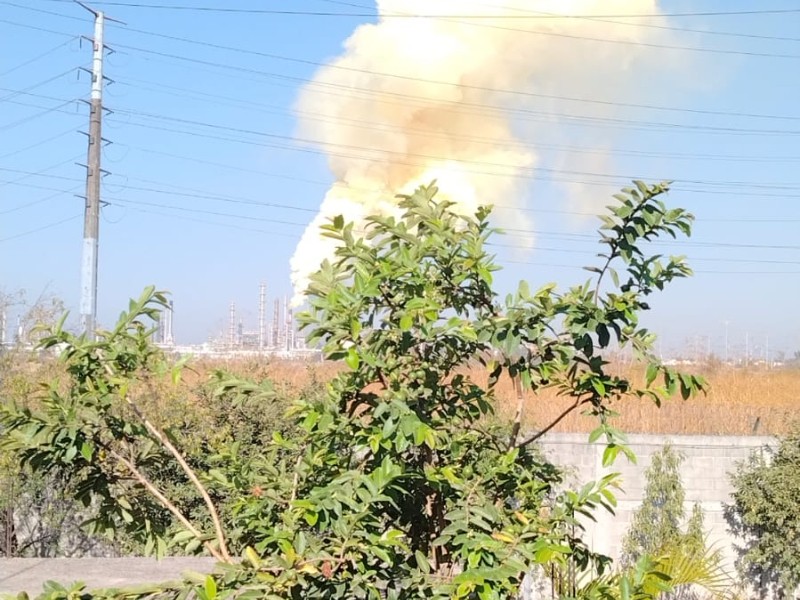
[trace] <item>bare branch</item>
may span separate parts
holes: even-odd
[[[567,416],[576,409],[582,405],[590,401],[590,398],[586,398],[582,399],[579,397],[555,419],[543,429],[539,431],[518,443],[515,447],[518,448],[522,448],[530,444],[539,439],[552,429]]]
[[[165,434],[152,423],[147,418],[126,393],[123,398],[150,433],[165,448],[171,453],[202,497],[211,517],[214,526],[215,532],[223,562],[232,563],[227,547],[220,519],[216,508],[207,491],[180,451],[172,444]],[[111,377],[116,376],[108,363],[104,363],[105,369]]]
[[[196,538],[203,541],[203,544],[212,556],[221,562],[233,563],[229,555],[220,553],[222,549],[218,550],[207,540],[203,540],[203,535],[158,488],[147,479],[144,474],[140,472],[133,462],[123,456],[119,453],[112,449],[108,448],[107,452],[123,465],[124,465],[137,481],[147,489],[150,494],[154,497],[182,523],[186,529],[192,533]]]
[[[520,378],[518,377],[512,377],[512,384],[517,396],[517,406],[509,442],[509,449],[513,449],[516,445],[516,441],[520,431],[525,398]]]

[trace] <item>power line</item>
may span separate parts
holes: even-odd
[[[57,134],[49,137],[45,139],[2,155],[0,155],[0,159],[8,158],[48,143],[72,133],[79,131],[79,128],[72,128]]]
[[[234,127],[177,117],[117,108],[116,112],[132,116],[167,121],[185,125],[207,128],[292,142],[296,142],[329,148],[339,148],[349,151],[363,151],[390,155],[397,154],[408,157],[430,160],[450,160],[464,164],[498,168],[512,171],[490,173],[501,176],[514,176],[514,170],[533,174],[538,172],[596,177],[610,179],[622,179],[630,181],[632,179],[661,179],[657,177],[625,174],[611,174],[547,168],[543,167],[516,167],[512,165],[476,160],[464,159],[409,152],[397,152],[357,145],[332,143],[324,140],[308,139],[240,127]],[[798,189],[800,183],[784,184],[770,184],[758,182],[734,181],[717,181],[686,179],[680,179],[675,182],[712,186],[737,186],[770,189]],[[326,155],[337,155],[328,151],[320,152]],[[142,124],[130,123],[137,126]]]
[[[26,172],[22,171],[23,175],[17,179],[9,182],[0,183],[0,186],[3,185],[15,184],[31,177],[55,177],[62,178],[58,176],[46,175],[47,171],[60,167],[68,163],[72,163],[83,155],[77,155],[36,171]],[[9,169],[0,169],[2,170],[13,171]]]
[[[693,269],[693,273],[707,275],[766,275],[770,276],[777,275],[800,275],[800,270],[794,271],[767,271],[763,270],[753,271],[743,271],[697,270]],[[502,262],[512,264],[562,268],[585,270],[584,266],[569,264],[544,263],[531,261],[509,260],[505,260]]]
[[[657,49],[725,55],[733,55],[763,58],[799,59],[800,54],[773,53],[703,47],[685,46],[647,42],[596,37],[559,32],[523,29],[480,23],[472,22],[467,24],[495,29],[522,32],[535,35],[629,46],[637,46]],[[404,15],[411,18],[435,18],[454,21],[470,19],[469,15]],[[519,19],[524,17],[507,15],[504,17],[500,16],[490,17],[473,17],[477,20],[510,19]],[[362,17],[373,17],[377,16],[364,13],[335,13],[336,16]],[[333,16],[333,13],[324,14],[320,12],[314,16]],[[295,14],[294,10],[281,13],[270,13],[273,14]],[[403,15],[396,14],[380,16],[398,17]],[[800,12],[800,9],[794,9],[790,12]],[[650,15],[651,18],[659,15]]]
[[[783,41],[800,42],[800,38],[745,33],[692,28],[661,25],[649,23],[628,22],[608,19],[615,18],[604,15],[569,15],[567,18],[627,26],[688,33],[753,39],[777,41]],[[534,15],[548,16],[552,18],[560,16],[554,13],[539,11],[532,11],[514,7],[503,7],[535,16]],[[666,17],[671,15],[658,13],[651,16],[654,17]],[[367,8],[363,5],[352,4],[351,6],[357,6],[363,8]]]
[[[184,212],[194,212],[248,220],[270,222],[301,227],[307,227],[307,223],[278,220],[262,217],[221,212],[142,201],[112,197],[107,199],[113,203],[150,206],[158,208],[167,208]],[[520,239],[549,238],[571,242],[598,244],[598,237],[593,234],[560,232],[528,229],[500,228],[510,237]],[[679,242],[661,242],[655,241],[650,243],[657,246],[666,246],[722,248],[742,248],[764,250],[800,250],[800,245],[759,244],[722,242],[717,241],[707,242],[691,240],[683,240]],[[67,193],[71,191],[32,184],[17,184],[30,188]],[[491,243],[495,246],[513,248],[519,248],[520,244],[513,244]],[[62,176],[47,176],[61,180],[72,181],[78,180]],[[0,171],[6,171],[17,172],[14,169],[0,168]],[[0,181],[0,183],[14,183],[13,181]],[[739,259],[730,259],[731,262],[739,262]]]
[[[292,226],[307,227],[306,223],[293,222],[250,215],[241,215],[216,211],[211,211],[203,209],[184,207],[159,203],[154,203],[138,200],[134,201],[117,198],[108,198],[109,203],[114,204],[127,204],[139,206],[139,205],[157,207],[186,212],[204,214],[234,218],[252,221],[266,222]]]
[[[622,18],[622,15],[561,15],[540,12],[536,14],[519,15],[515,18],[540,19],[575,19],[616,24],[620,25],[697,34],[762,40],[800,42],[800,38],[783,36],[765,35],[746,33],[659,25],[651,23],[636,23],[608,20],[612,18]],[[44,9],[26,6],[10,2],[4,1],[0,3],[22,9],[83,22],[83,18]],[[659,14],[650,15],[650,17],[689,16],[710,16],[701,14],[695,15],[684,14],[680,15]],[[369,9],[370,7],[353,3],[338,3],[346,6]],[[498,17],[476,17],[473,18],[496,18]],[[623,15],[627,17],[636,17],[636,15]],[[376,16],[376,13],[369,13],[370,16]],[[414,15],[408,15],[417,18],[421,17]],[[443,16],[430,18],[445,18]]]
[[[155,130],[161,132],[169,132],[209,139],[231,142],[260,147],[266,147],[331,157],[345,158],[370,162],[385,161],[385,156],[369,156],[349,154],[341,152],[324,151],[290,145],[256,141],[176,129],[162,126],[131,122],[129,125]],[[625,184],[629,183],[631,178],[620,176],[619,181],[594,181],[582,179],[536,175],[528,173],[503,173],[473,169],[464,169],[465,173],[509,178],[543,180],[555,182],[574,183],[590,186],[608,187],[612,185]],[[800,195],[795,194],[758,192],[738,191],[734,188],[726,190],[702,189],[687,187],[674,186],[671,191],[701,194],[785,199],[800,198]],[[430,165],[425,163],[393,159],[393,163],[399,165],[423,168]],[[375,151],[385,155],[388,151]]]
[[[80,101],[78,97],[74,99],[68,100],[54,107],[46,108],[40,112],[0,126],[0,131],[5,131],[26,123],[56,111],[61,112],[60,109],[74,102]],[[6,101],[12,103],[16,103],[13,101]]]
[[[248,109],[269,114],[280,114],[288,116],[300,115],[309,120],[327,123],[339,123],[375,131],[387,131],[410,132],[426,137],[436,139],[460,140],[530,149],[531,145],[521,141],[512,142],[490,137],[447,133],[397,125],[379,124],[370,121],[330,115],[322,113],[298,110],[291,111],[276,105],[247,101],[242,99],[136,79],[129,78],[130,81],[141,82],[152,85],[134,85],[125,81],[118,84],[133,88],[183,98],[198,99],[220,105],[240,108],[244,105]],[[800,156],[788,156],[782,157],[758,155],[734,155],[667,153],[641,149],[621,150],[612,148],[599,150],[594,148],[569,145],[537,142],[534,148],[580,153],[607,155],[612,154],[642,158],[668,158],[682,160],[699,160],[748,162],[800,161]]]
[[[164,189],[126,184],[119,184],[123,189],[210,200],[261,207],[278,208],[303,212],[316,213],[318,209],[217,194],[210,194],[198,189],[152,180],[134,177],[130,179],[168,188]],[[211,161],[194,159],[189,157],[140,148],[145,152],[234,170],[247,172],[268,177],[278,177],[300,182],[329,187],[331,182],[248,169]],[[573,211],[504,205],[495,203],[492,207],[496,210],[506,210],[539,214],[557,214],[592,217],[597,217],[601,212]],[[703,222],[724,223],[787,223],[800,222],[800,218],[788,216],[763,217],[744,218],[724,218],[702,219]],[[14,183],[30,176],[39,176],[69,181],[78,181],[78,179],[59,175],[44,175],[45,171],[79,158],[74,157],[44,170],[34,172],[8,168],[0,168],[0,170],[11,172],[24,173],[25,177],[6,183]],[[383,190],[359,187],[354,189],[370,193],[382,193]],[[526,231],[504,228],[505,231]]]
[[[285,232],[279,232],[259,229],[231,223],[225,223],[183,215],[179,215],[148,209],[141,208],[129,205],[125,205],[125,210],[130,210],[141,213],[150,214],[177,219],[184,221],[190,221],[238,230],[254,232],[274,236],[285,237],[293,239],[299,239],[301,235],[296,235]]]
[[[496,93],[503,93],[511,95],[599,105],[696,114],[799,121],[800,116],[792,115],[778,115],[731,111],[720,111],[684,108],[649,104],[602,100],[590,98],[520,91],[436,80],[395,74],[328,63],[214,43],[166,34],[162,34],[138,29],[126,28],[127,31],[207,47],[282,61],[391,78]],[[122,48],[207,65],[266,75],[277,75],[272,73],[218,63],[126,45],[118,45]],[[318,83],[311,79],[282,76],[288,79],[308,83]],[[363,87],[362,91],[376,93],[376,91]],[[486,105],[479,105],[481,109]],[[379,93],[390,94],[382,91]],[[406,96],[401,94],[392,95]]]
[[[70,217],[29,230],[10,236],[4,238],[0,238],[0,243],[16,239],[42,231],[77,219],[84,215],[80,213]]]
[[[20,90],[11,90],[11,92],[5,96],[0,97],[0,102],[6,101],[19,95],[29,95],[30,90],[36,89],[54,81],[55,81],[68,74],[73,73],[77,70],[77,67],[71,67],[65,71],[30,85]]]
[[[7,214],[15,212],[43,203],[52,199],[69,193],[73,193],[82,187],[79,185],[68,190],[60,191],[31,202],[26,203],[7,210],[0,211],[0,214]],[[0,182],[5,185],[11,182]]]
[[[0,23],[4,23],[8,25],[40,31],[58,35],[66,36],[75,39],[75,34],[31,25],[12,21],[5,19],[0,19]]]
[[[220,7],[207,7],[192,5],[170,5],[128,2],[116,0],[96,0],[93,4],[104,6],[114,6],[166,10],[182,10],[200,12],[236,13],[249,14],[283,14],[297,16],[372,17],[378,16],[389,18],[440,18],[487,19],[539,19],[604,18],[642,18],[667,17],[745,16],[800,13],[800,9],[769,9],[738,11],[715,11],[660,13],[638,13],[569,15],[547,14],[525,15],[491,14],[478,15],[472,14],[437,14],[391,13],[387,14],[325,11],[310,11],[271,9],[255,9]],[[48,0],[55,2],[65,3],[73,0]]]
[[[125,188],[136,191],[143,191],[161,194],[201,199],[213,200],[223,202],[247,205],[261,207],[276,208],[313,213],[317,212],[316,208],[313,209],[285,204],[270,202],[264,202],[256,200],[244,198],[237,198],[229,196],[203,193],[197,190],[177,186],[173,186],[177,189],[188,189],[190,192],[182,192],[139,186],[132,186],[125,184]],[[159,185],[172,185],[153,181],[149,182]],[[149,180],[140,180],[146,182]]]
[[[42,53],[24,61],[0,73],[0,78],[7,75],[34,62],[46,57],[71,43],[79,37],[73,36],[72,38]]]

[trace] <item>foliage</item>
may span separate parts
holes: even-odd
[[[12,452],[0,447],[0,555],[21,557],[107,554],[110,550],[101,540],[93,539],[80,527],[83,517],[79,506],[62,492],[63,482],[57,477],[32,472],[29,468],[21,467]],[[58,378],[61,374],[59,367],[22,343],[15,343],[0,350],[0,403],[19,402],[32,402],[39,390],[39,381]],[[45,318],[44,307],[37,304],[28,312]],[[25,328],[29,333],[28,338],[36,336],[38,332]],[[26,317],[25,322],[34,322]]]
[[[668,444],[652,455],[651,463],[645,474],[646,482],[642,504],[634,514],[627,534],[623,542],[623,563],[632,564],[644,555],[657,556],[665,546],[678,543],[682,536],[681,526],[685,517],[685,510],[684,506],[685,494],[680,475],[680,467],[685,457]]]
[[[531,565],[572,563],[578,570],[604,573],[608,560],[591,552],[581,540],[581,520],[600,508],[614,508],[615,474],[576,490],[559,490],[560,474],[536,452],[532,444],[554,424],[526,437],[521,434],[522,406],[508,429],[491,425],[497,380],[505,371],[534,393],[552,386],[570,401],[563,415],[580,408],[599,419],[590,439],[606,438],[605,465],[610,465],[621,451],[632,458],[622,434],[611,425],[611,401],[630,395],[658,403],[678,390],[685,399],[703,387],[701,379],[678,373],[659,363],[652,351],[654,337],[638,321],[650,294],[690,272],[682,259],[645,255],[640,245],[661,235],[689,234],[692,216],[680,209],[667,209],[659,197],[668,186],[637,184],[624,190],[603,220],[601,266],[588,268],[597,278],[561,292],[552,284],[533,292],[526,283],[501,303],[492,290],[492,273],[498,269],[484,247],[491,233],[486,208],[471,216],[459,214],[451,203],[437,200],[432,185],[400,199],[397,216],[370,216],[361,235],[338,216],[323,232],[338,242],[336,261],[324,263],[308,289],[311,310],[300,318],[329,360],[343,360],[350,369],[334,379],[322,397],[301,398],[289,412],[297,428],[292,436],[276,431],[262,453],[244,452],[240,443],[221,446],[201,464],[190,464],[176,445],[177,437],[159,428],[144,412],[148,373],[164,373],[169,366],[150,344],[143,317],[154,317],[164,298],[150,289],[123,314],[116,328],[92,342],[57,327],[44,346],[60,346],[72,382],[66,394],[52,388],[39,411],[13,406],[3,412],[6,444],[37,471],[64,471],[75,481],[79,499],[100,504],[93,526],[112,535],[121,528],[142,541],[148,550],[163,554],[169,541],[203,548],[221,561],[224,572],[194,590],[200,597],[329,598],[513,598]],[[192,484],[205,519],[191,518],[156,485],[156,475],[168,465]],[[646,387],[609,373],[602,352],[613,346],[630,346],[647,365]],[[235,407],[263,406],[276,398],[270,386],[222,378],[216,391]],[[464,366],[483,364],[490,374],[488,386],[482,388],[463,373]],[[238,563],[228,550],[231,539],[244,558]],[[220,517],[223,498],[230,510]],[[183,528],[170,538],[175,522]]]
[[[800,428],[795,427],[794,431],[780,440],[776,449],[764,449],[753,452],[746,461],[741,462],[731,477],[734,490],[732,504],[726,508],[728,521],[732,531],[738,538],[744,541],[737,567],[745,580],[760,586],[765,591],[770,590],[780,597],[790,594],[800,586],[800,492]]]
[[[584,599],[613,600],[645,599],[661,596],[677,599],[691,599],[700,598],[721,600],[738,598],[738,592],[733,579],[723,567],[718,552],[677,542],[664,547],[660,555],[640,557],[633,563],[607,575],[590,579],[578,592],[577,596]]]
[[[691,553],[700,554],[706,551],[706,533],[704,525],[704,512],[699,503],[695,503],[692,508],[692,512],[686,526],[686,531],[681,540],[680,545]]]

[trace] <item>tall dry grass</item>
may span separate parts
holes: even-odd
[[[620,415],[613,420],[616,426],[626,432],[682,435],[779,435],[785,433],[800,420],[800,369],[744,369],[697,365],[683,369],[706,377],[709,385],[707,393],[685,401],[678,396],[668,399],[659,408],[654,403],[632,397],[616,402],[612,408]],[[540,428],[552,422],[569,404],[569,399],[559,397],[551,390],[536,394],[526,394],[524,402],[524,424],[531,429]],[[596,426],[595,419],[573,412],[555,427],[553,431],[570,432],[588,432]],[[515,396],[511,383],[502,381],[499,393],[501,414],[510,418],[516,408]],[[642,383],[643,371],[639,369],[622,369],[634,381]]]
[[[616,426],[629,433],[644,433],[700,435],[781,435],[800,420],[800,369],[733,368],[716,365],[682,366],[682,370],[705,376],[710,384],[707,394],[685,401],[678,396],[665,401],[659,409],[651,402],[630,397],[615,403],[614,408],[619,414],[614,421]],[[288,389],[301,389],[313,379],[323,384],[344,366],[331,363],[308,363],[284,361],[271,361],[266,363],[234,364],[226,365],[241,373],[268,377]],[[536,394],[526,393],[524,399],[523,423],[526,429],[535,430],[548,425],[569,405],[570,399],[557,396],[554,390],[545,390]],[[509,379],[500,380],[497,387],[498,413],[501,418],[512,418],[517,406],[516,393]],[[596,426],[595,419],[574,412],[560,422],[553,430],[563,432],[588,432]],[[637,367],[619,366],[616,371],[642,384],[643,371]],[[485,383],[486,375],[478,369],[472,369],[470,374],[477,383]]]

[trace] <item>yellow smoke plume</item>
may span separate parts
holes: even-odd
[[[624,24],[625,19],[585,18],[592,15],[652,15],[636,23],[663,24],[655,0],[497,0],[493,3],[468,0],[378,0],[379,21],[359,26],[345,43],[343,53],[317,72],[313,80],[301,91],[297,104],[300,137],[313,140],[326,154],[335,181],[299,242],[290,264],[296,304],[300,302],[310,276],[334,250],[331,240],[319,236],[319,226],[340,213],[349,221],[359,222],[366,214],[391,210],[395,194],[407,192],[436,178],[442,194],[472,212],[480,203],[521,207],[519,196],[539,160],[535,140],[520,137],[513,110],[534,107],[541,111],[543,100],[528,93],[550,93],[562,79],[571,81],[569,88],[591,96],[599,85],[630,77],[624,72],[646,48],[634,45],[585,42],[581,36],[626,41],[652,41],[659,31]],[[520,229],[532,227],[527,213],[503,210],[501,219]],[[533,14],[580,15],[574,18],[514,19],[508,17]],[[400,14],[426,16],[417,18],[391,16]],[[581,110],[603,110],[592,106]],[[544,111],[554,109],[551,101]]]

